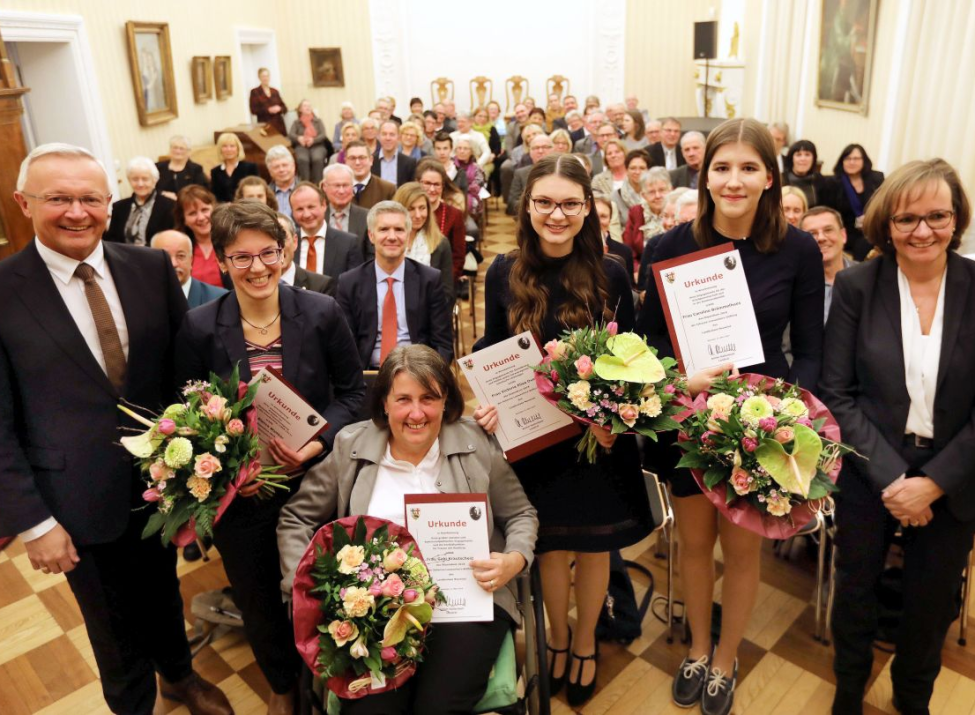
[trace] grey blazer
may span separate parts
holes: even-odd
[[[297,566],[316,530],[332,519],[364,514],[368,508],[377,476],[378,466],[386,451],[389,435],[388,429],[378,427],[370,420],[346,426],[336,437],[333,450],[326,459],[307,472],[299,490],[286,504],[280,514],[277,530],[282,575],[282,591],[290,594]],[[440,449],[444,459],[437,485],[442,493],[488,493],[489,541],[492,552],[519,552],[531,565],[538,528],[537,514],[496,441],[488,435],[469,417],[450,424],[443,424],[440,435]],[[512,582],[504,587],[494,592],[495,603],[520,623]]]

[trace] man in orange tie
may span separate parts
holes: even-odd
[[[330,276],[337,279],[341,273],[362,263],[362,256],[355,235],[328,226],[325,219],[327,206],[325,194],[319,186],[309,182],[301,182],[292,192],[290,199],[293,218],[300,228],[299,244],[295,255],[298,265],[308,271]]]
[[[344,312],[357,344],[362,364],[377,369],[391,350],[398,345],[423,344],[433,348],[448,362],[453,359],[450,311],[443,290],[439,271],[404,257],[412,226],[408,212],[401,204],[385,200],[374,206],[367,217],[369,239],[375,248],[375,259],[342,274],[339,279],[337,299]]]

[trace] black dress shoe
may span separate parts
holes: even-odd
[[[672,696],[675,704],[683,708],[690,708],[700,701],[709,668],[708,668],[710,660],[708,656],[704,656],[692,662],[688,656],[683,660],[674,679],[672,689]]]
[[[892,696],[892,703],[894,708],[902,715],[930,715],[929,707],[912,707],[903,705],[895,692]]]
[[[192,715],[234,715],[234,711],[225,694],[216,686],[200,677],[195,671],[188,676],[178,681],[171,683],[162,678],[161,697],[184,704]]]
[[[738,664],[736,659],[733,671],[730,675],[722,673],[720,670],[709,668],[701,700],[701,709],[702,715],[730,715],[734,699],[734,692],[736,685]]]
[[[863,715],[863,697],[862,693],[851,692],[838,689],[835,694],[832,709],[832,715]]]
[[[581,662],[579,670],[579,681],[573,682],[569,677],[567,688],[567,698],[568,702],[571,707],[576,707],[580,706],[589,700],[594,694],[598,672],[598,644],[597,642],[596,652],[588,656],[579,656],[573,652],[571,655],[572,659],[577,660]],[[591,682],[586,685],[581,685],[582,672],[584,668],[585,662],[590,660],[597,662],[597,672],[594,672]]]
[[[556,677],[554,668],[555,658],[553,658],[549,673],[549,694],[553,697],[560,692],[564,685],[569,671],[569,664],[568,659],[560,676]],[[562,649],[557,649],[547,646],[548,651],[556,655],[568,653],[570,649],[569,647]],[[571,639],[572,635],[570,627],[569,632],[569,641],[571,646]]]

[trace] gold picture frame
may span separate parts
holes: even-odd
[[[341,52],[341,48],[309,48],[313,87],[345,87]]]
[[[194,101],[198,103],[201,103],[213,98],[213,75],[211,69],[211,58],[204,56],[193,56],[191,63],[191,71]]]
[[[178,117],[178,112],[168,23],[152,23],[128,21],[126,27],[128,50],[133,86],[140,125],[151,126],[170,121]]]
[[[215,56],[213,69],[214,73],[214,85],[216,89],[216,96],[217,100],[222,100],[232,96],[232,79],[231,56]]]
[[[822,4],[817,84],[815,106],[867,114],[871,71],[875,40],[878,6],[878,0],[821,0]]]

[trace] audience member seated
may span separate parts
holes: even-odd
[[[448,203],[444,198],[451,193],[459,193],[458,189],[450,180],[443,165],[434,159],[424,159],[417,168],[417,176],[430,200],[430,207],[439,230],[448,240],[451,248],[453,271],[453,278],[456,284],[462,278],[464,261],[466,254],[466,238],[464,213]]]
[[[640,203],[631,207],[627,219],[623,242],[630,247],[634,255],[634,259],[638,264],[642,257],[645,245],[649,239],[664,232],[662,214],[667,194],[672,190],[669,172],[662,167],[652,167],[640,176]]]
[[[697,131],[689,131],[680,138],[681,155],[685,163],[670,171],[672,185],[676,187],[685,187],[697,190],[700,170],[704,156],[705,139],[702,133]]]
[[[191,148],[189,139],[182,135],[174,135],[169,142],[169,160],[155,163],[159,174],[157,189],[160,194],[174,201],[179,191],[184,187],[191,184],[196,184],[209,189],[210,183],[202,166],[189,159]]]
[[[568,130],[559,128],[551,133],[550,138],[553,144],[553,151],[557,153],[571,153],[573,142]]]
[[[587,114],[591,109],[598,109],[601,105],[599,98],[595,95],[590,95],[586,97],[584,105],[584,110]]]
[[[863,260],[870,251],[872,245],[863,237],[862,222],[866,206],[869,200],[884,181],[884,173],[872,169],[872,163],[864,148],[858,144],[849,144],[842,151],[833,169],[833,176],[825,180],[825,186],[822,203],[833,208],[841,214],[848,238],[849,249],[856,261]]]
[[[393,113],[395,105],[395,101],[390,97],[380,97],[376,99],[375,105],[375,109],[379,111],[381,121],[385,121],[389,120],[394,121],[397,125],[401,125],[401,119],[397,117],[393,118]]]
[[[238,183],[246,176],[259,176],[258,166],[254,163],[244,160],[245,153],[242,142],[236,134],[227,132],[219,135],[216,145],[224,162],[212,168],[210,174],[213,193],[218,202],[232,202]]]
[[[456,121],[457,125],[457,130],[450,133],[450,135],[454,143],[455,151],[458,138],[463,135],[467,137],[475,151],[476,161],[482,168],[493,161],[494,155],[489,146],[488,141],[482,133],[474,131],[473,126],[474,126],[472,113],[462,111],[457,113]]]
[[[235,191],[234,200],[235,202],[243,200],[256,200],[267,205],[275,211],[279,211],[279,205],[274,193],[270,189],[267,183],[260,176],[248,176],[242,180]]]
[[[506,207],[508,215],[517,215],[518,208],[521,204],[522,198],[532,166],[546,156],[554,151],[554,141],[544,133],[540,133],[531,141],[529,153],[531,164],[515,169]]]
[[[399,186],[413,180],[416,167],[416,160],[402,152],[399,147],[400,139],[400,125],[391,120],[385,120],[380,127],[379,140],[380,147],[376,152],[371,171],[374,175],[395,186]]]
[[[333,147],[326,134],[324,123],[315,113],[309,100],[302,100],[297,107],[297,117],[291,126],[288,137],[294,150],[294,154],[301,180],[316,182],[320,180],[321,172],[333,151]],[[288,202],[281,200],[282,206]]]
[[[337,280],[331,276],[305,270],[294,259],[298,246],[298,237],[295,225],[290,217],[277,211],[277,218],[286,235],[285,241],[282,247],[281,268],[281,282],[296,288],[320,293],[334,297],[337,286]]]
[[[287,130],[284,123],[284,116],[288,110],[278,90],[270,86],[270,71],[266,68],[260,68],[258,72],[259,86],[252,89],[250,93],[249,104],[251,114],[255,115],[258,122],[270,124],[283,136],[287,136]]]
[[[595,195],[594,202],[600,225],[600,232],[604,253],[614,258],[626,272],[632,288],[634,282],[633,271],[634,262],[632,250],[627,246],[612,238],[611,227],[614,206],[612,200],[603,195]]]
[[[697,214],[697,192],[684,187],[677,187],[667,194],[661,216],[662,233],[652,237],[645,243],[641,258],[638,276],[638,284],[642,290],[646,290],[646,282],[654,279],[648,270],[653,260],[654,247],[662,235],[680,223],[687,222],[681,219],[693,220]],[[685,195],[692,195],[686,202],[677,205]]]
[[[458,129],[456,105],[453,99],[446,99],[443,103],[443,112],[444,116],[443,123],[441,130],[450,133]]]
[[[468,215],[476,219],[481,215],[483,208],[481,192],[486,187],[486,179],[484,171],[479,164],[479,145],[473,138],[481,135],[461,134],[456,136],[453,161],[457,169],[457,174],[465,176],[467,185],[466,198],[466,210]],[[457,121],[461,121],[460,116]]]
[[[782,189],[782,207],[786,220],[789,224],[798,228],[800,227],[800,222],[804,214],[809,210],[805,194],[800,188],[793,186],[784,186]]]
[[[213,247],[211,237],[211,213],[217,202],[216,197],[207,189],[198,185],[190,185],[183,188],[178,195],[174,212],[175,228],[180,231],[189,235],[193,242],[192,277],[203,282],[219,287],[225,287],[220,265]]]
[[[139,156],[129,161],[126,172],[127,179],[133,191],[132,196],[115,202],[112,207],[110,224],[103,237],[107,241],[121,242],[142,246],[147,245],[153,236],[160,231],[174,228],[173,210],[176,202],[158,193],[157,186],[159,175],[157,167],[149,158]]]
[[[660,139],[659,143],[652,144],[648,151],[651,166],[663,166],[669,170],[673,170],[687,162],[681,152],[679,146],[681,135],[681,125],[679,121],[671,116],[661,120]]]
[[[597,143],[597,135],[599,128],[605,121],[605,115],[598,111],[592,111],[585,117],[585,125],[583,129],[584,136],[575,142],[573,151],[579,153],[588,155],[592,162],[594,175],[602,171],[602,162],[600,157],[597,170],[597,164],[593,159],[600,154],[602,147],[602,143]],[[615,127],[614,130],[614,135],[606,138],[615,138]]]
[[[448,177],[464,195],[463,210],[466,211],[466,194],[468,187],[466,174],[459,172],[456,165],[453,161],[454,142],[450,134],[443,132],[439,132],[434,141],[434,152],[432,158],[442,165]]]
[[[798,228],[811,234],[819,246],[822,255],[825,280],[824,326],[827,320],[831,303],[834,280],[838,272],[854,264],[843,252],[847,242],[847,234],[843,226],[842,218],[838,211],[826,206],[811,208],[802,218]]]
[[[600,193],[609,197],[626,182],[627,177],[626,164],[627,149],[624,143],[617,138],[612,123],[605,122],[599,127],[598,139],[602,135],[606,137],[603,141],[603,160],[605,169],[593,177],[592,184],[593,193]],[[612,137],[608,136],[610,132],[614,133]]]
[[[453,358],[450,308],[443,290],[439,271],[405,257],[413,225],[407,209],[395,201],[383,201],[369,210],[369,237],[375,248],[375,259],[343,273],[339,278],[337,297],[357,345],[361,365],[375,370],[382,365],[390,351],[398,345],[423,344],[435,349],[449,364]]]
[[[501,139],[494,124],[490,119],[487,109],[483,107],[478,107],[473,111],[472,116],[473,122],[472,127],[472,131],[485,139],[487,148],[491,156],[489,161],[481,162],[487,174],[494,163],[502,151]]]
[[[411,120],[408,120],[400,126],[400,133],[401,153],[417,162],[426,156],[420,145],[423,132],[420,126]]]
[[[545,111],[546,113],[546,128],[549,133],[560,126],[564,127],[564,119],[565,111],[558,93],[549,93]],[[562,122],[562,124],[556,124],[556,122]]]
[[[397,184],[388,182],[373,174],[374,155],[370,152],[365,142],[357,140],[349,143],[345,149],[346,157],[346,164],[352,169],[354,178],[354,203],[367,210],[380,201],[392,199]]]
[[[646,129],[642,115],[639,111],[633,110],[627,110],[622,113],[622,119],[623,141],[629,151],[642,149],[650,144],[646,137]]]
[[[627,111],[637,111],[641,116],[645,124],[649,119],[649,115],[648,110],[639,108],[639,101],[637,95],[630,94],[625,97],[625,106]]]
[[[780,174],[784,173],[785,167],[784,158],[788,145],[788,137],[789,129],[788,124],[781,122],[776,122],[768,125],[769,132],[772,137],[775,149]]]
[[[573,145],[578,141],[582,139],[586,136],[585,121],[581,113],[575,110],[567,113],[564,119],[565,127],[559,127],[565,129],[568,133]]]
[[[325,221],[326,205],[325,195],[320,187],[309,182],[301,182],[292,194],[291,199],[292,216],[296,224],[300,227],[299,246],[297,252],[300,265],[309,271],[337,278],[342,273],[361,264],[363,260],[355,235],[329,227]]]
[[[307,473],[301,487],[283,508],[277,532],[285,589],[289,591],[299,561],[319,526],[333,518],[366,513],[405,526],[404,494],[419,491],[476,492],[488,494],[490,559],[470,562],[478,585],[494,596],[494,621],[490,623],[439,623],[427,640],[427,649],[415,675],[401,688],[359,699],[341,701],[341,715],[368,713],[428,713],[445,711],[441,705],[449,703],[452,712],[471,713],[484,693],[504,637],[521,620],[511,580],[528,568],[533,558],[538,526],[536,512],[496,442],[471,419],[462,417],[464,401],[450,365],[428,348],[417,345],[394,349],[380,371],[367,407],[371,419],[345,428],[338,436],[330,456]],[[423,423],[421,430],[410,427]]]
[[[410,113],[417,115],[422,115],[424,110],[423,107],[423,100],[418,97],[412,97],[409,102]]]
[[[505,149],[510,154],[517,145],[521,143],[521,133],[523,129],[528,123],[528,107],[523,103],[519,103],[515,105],[513,119],[507,124],[506,133]]]
[[[625,104],[621,103],[614,103],[607,105],[605,113],[606,115],[606,119],[616,127],[618,138],[623,138],[624,134],[622,126],[623,118],[625,115]]]
[[[496,132],[500,140],[502,145],[497,154],[506,149],[506,145],[508,126],[503,117],[500,104],[494,100],[490,100],[485,108],[488,115],[489,122]]]
[[[436,132],[445,131],[449,132],[452,129],[446,129],[444,128],[446,117],[443,102],[436,102],[433,106],[432,110],[436,116],[437,121],[436,128]]]
[[[270,188],[273,192],[278,208],[272,207],[290,216],[290,196],[300,179],[296,176],[296,165],[294,157],[285,146],[278,145],[272,147],[267,151],[265,159],[266,167],[271,178]],[[321,172],[321,167],[319,167],[319,175]]]
[[[615,202],[625,229],[630,210],[634,207],[640,205],[642,201],[641,192],[641,177],[647,172],[648,164],[646,153],[641,149],[628,151],[625,158],[626,179],[621,186],[612,193],[611,198]]]
[[[328,165],[345,164],[345,148],[350,143],[361,139],[361,130],[360,125],[349,122],[343,125],[341,130],[342,142],[343,148],[331,156],[328,161]]]
[[[150,244],[152,248],[164,250],[168,254],[190,309],[192,309],[216,299],[227,292],[226,289],[193,279],[192,274],[194,248],[193,243],[188,235],[179,231],[170,229],[159,232],[152,237]]]
[[[338,151],[342,149],[345,138],[343,134],[343,129],[348,122],[358,126],[360,121],[356,118],[353,104],[347,100],[340,105],[340,119],[334,126],[332,142],[334,150]]]
[[[646,122],[646,136],[648,140],[648,147],[659,143],[661,139],[662,124],[660,120],[656,119],[652,119]]]
[[[453,306],[456,297],[453,276],[453,263],[451,247],[448,240],[439,232],[426,190],[419,182],[410,182],[397,190],[394,200],[406,208],[409,213],[411,221],[411,230],[406,253],[406,257],[426,266],[430,266],[440,271],[441,281],[448,306]]]
[[[424,149],[428,154],[432,154],[433,141],[435,136],[438,132],[438,128],[439,122],[437,118],[437,114],[431,110],[428,110],[423,113],[423,141]],[[429,144],[429,149],[425,148]]]
[[[818,170],[818,160],[816,147],[814,143],[808,140],[799,140],[791,146],[785,158],[784,163],[783,185],[799,187],[805,194],[808,206],[813,208],[822,202],[825,185],[824,179]]]
[[[359,127],[361,131],[361,140],[365,142],[370,154],[375,155],[379,149],[378,136],[381,122],[369,116],[360,123]]]
[[[356,236],[363,258],[368,259],[371,255],[372,247],[368,240],[366,217],[369,210],[353,204],[355,178],[352,169],[348,165],[340,164],[327,167],[324,172],[321,187],[324,191],[327,199],[326,221],[332,228],[352,234]]]

